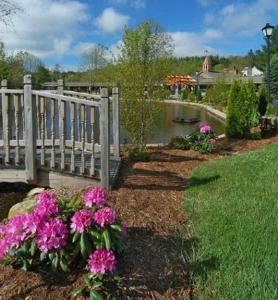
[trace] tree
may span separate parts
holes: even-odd
[[[207,91],[205,97],[204,96],[204,101],[210,104],[222,107],[222,108],[226,108],[228,102],[229,92],[229,87],[223,77],[219,77],[216,81],[216,84],[211,86]]]
[[[276,99],[278,96],[278,55],[276,56],[274,56],[271,62],[270,71],[270,85],[271,93],[272,98]]]
[[[124,31],[119,59],[119,70],[117,78],[119,82],[121,90],[122,106],[122,125],[128,132],[133,143],[140,146],[140,148],[144,148],[146,141],[146,133],[154,124],[154,117],[157,113],[157,102],[158,96],[157,90],[159,85],[163,80],[167,73],[167,66],[166,59],[171,56],[173,48],[170,36],[162,30],[159,24],[154,23],[151,21],[146,21],[133,28],[126,27]]]
[[[83,54],[83,63],[86,71],[87,71],[89,75],[89,79],[91,84],[95,81],[96,81],[96,73],[98,69],[103,67],[107,65],[108,62],[107,57],[108,50],[105,46],[98,44],[100,45],[93,46],[86,50]]]
[[[227,137],[235,137],[240,138],[248,136],[251,128],[257,125],[258,121],[257,111],[258,103],[255,88],[253,81],[243,82],[237,78],[233,83],[230,90],[228,102],[226,122],[225,130]]]
[[[2,42],[0,42],[0,80],[5,79],[7,78],[8,74],[8,68],[6,60],[6,56],[4,47],[4,43]]]
[[[241,137],[243,134],[241,123],[241,114],[240,110],[241,102],[240,96],[241,92],[241,88],[242,84],[240,80],[236,79],[233,83],[230,90],[229,95],[228,101],[227,112],[225,128],[225,132],[228,137]]]
[[[21,10],[19,6],[12,1],[8,0],[1,0],[0,3],[0,22],[4,23],[6,25],[10,25],[11,23],[11,17]]]
[[[35,82],[36,87],[41,88],[42,88],[42,84],[51,80],[51,77],[49,69],[48,69],[42,64],[40,64],[37,68],[35,73],[34,75],[36,83]]]
[[[263,116],[264,116],[266,112],[267,105],[267,101],[266,88],[265,84],[261,84],[259,89],[258,96],[258,111],[262,117]]]
[[[15,55],[15,59],[22,61],[24,72],[24,73],[28,73],[31,74],[35,73],[39,65],[43,64],[42,63],[40,59],[34,55],[26,51],[20,51]]]

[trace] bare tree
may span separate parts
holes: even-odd
[[[97,45],[91,47],[83,52],[83,63],[85,70],[89,72],[90,80],[91,85],[95,80],[94,76],[95,72],[96,74],[96,70],[107,65],[107,53],[108,49],[105,46],[101,45]]]
[[[12,21],[11,17],[21,10],[21,9],[16,3],[11,0],[0,0],[0,22],[4,23],[5,25],[9,25],[13,22]]]

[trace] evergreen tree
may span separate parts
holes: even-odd
[[[270,73],[270,84],[272,100],[274,97],[274,99],[278,98],[278,55],[274,57],[271,62]]]
[[[233,83],[230,90],[229,95],[228,101],[227,112],[225,128],[225,132],[228,137],[241,137],[243,134],[242,128],[240,123],[240,108],[241,104],[242,104],[240,100],[241,88],[242,83],[240,80],[236,79]]]
[[[261,116],[264,116],[266,112],[267,104],[266,87],[263,83],[261,86],[260,84],[258,99],[258,110]]]

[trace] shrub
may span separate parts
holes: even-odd
[[[236,79],[233,83],[230,91],[227,110],[227,114],[225,130],[227,137],[246,137],[249,135],[250,129],[258,124],[257,105],[258,107],[257,97],[255,91],[255,87],[252,81],[248,81],[247,83],[241,81],[241,80]]]
[[[187,139],[186,141],[186,139],[182,137],[176,136],[177,137],[172,137],[168,146],[173,149],[177,149],[186,150],[190,149],[190,145],[188,141]]]
[[[215,133],[208,124],[205,123],[201,123],[198,130],[197,130],[191,134],[184,137],[176,137],[172,138],[169,144],[169,148],[188,150],[186,149],[191,149],[197,151],[201,153],[211,153],[215,148],[215,146],[217,138]]]
[[[210,104],[223,107],[224,108],[227,106],[229,94],[229,87],[226,83],[225,79],[223,78],[219,78],[216,80],[216,84],[210,87],[207,91],[205,96],[204,97],[204,101]]]
[[[186,86],[182,93],[182,100],[184,100],[184,101],[188,99],[189,93],[191,92],[189,88],[189,87]]]
[[[123,239],[124,228],[117,219],[115,211],[105,205],[107,198],[106,192],[100,188],[93,188],[87,190],[83,197],[79,196],[75,196],[69,201],[56,196],[54,192],[46,191],[39,194],[36,208],[29,214],[23,214],[14,216],[8,223],[0,225],[0,263],[6,265],[11,265],[16,267],[20,267],[26,270],[32,266],[43,264],[52,266],[54,270],[59,270],[67,272],[81,263],[82,267],[88,269],[88,273],[85,277],[84,285],[72,293],[76,296],[84,292],[90,293],[90,299],[102,299],[101,292],[104,288],[107,280],[113,278],[116,264],[116,257],[124,248]]]
[[[259,89],[258,102],[258,110],[261,116],[264,116],[266,112],[267,106],[266,92],[266,88],[264,84],[262,84]]]
[[[268,103],[267,106],[265,116],[270,117],[276,116],[277,115],[277,111],[275,107],[272,103]]]

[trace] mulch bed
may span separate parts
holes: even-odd
[[[224,155],[234,154],[257,149],[271,143],[278,142],[278,136],[255,141],[247,140],[221,140],[218,144],[218,150],[215,154],[203,155],[193,151],[189,151],[162,149],[150,149],[150,159],[146,162],[124,163],[120,179],[117,188],[110,192],[110,205],[116,209],[121,219],[128,226],[127,248],[124,255],[120,260],[118,265],[121,277],[120,288],[113,290],[113,295],[106,299],[127,299],[178,300],[195,299],[194,288],[189,275],[186,261],[180,252],[185,242],[180,236],[179,230],[186,225],[186,215],[181,206],[184,191],[191,171],[202,162]],[[52,299],[58,300],[63,299],[70,299],[70,293],[82,280],[82,274],[73,272],[69,275],[53,273],[49,270],[36,270],[36,272],[18,270],[14,270],[9,267],[0,267],[0,300],[23,299],[27,300]]]

